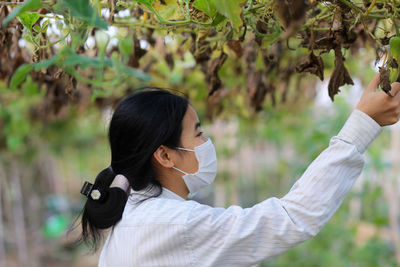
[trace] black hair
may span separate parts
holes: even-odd
[[[149,197],[156,197],[161,194],[162,188],[154,173],[151,161],[152,154],[162,145],[173,148],[181,145],[180,140],[182,129],[182,121],[188,107],[189,102],[187,98],[173,94],[167,90],[156,87],[145,87],[136,89],[133,94],[126,97],[116,108],[110,121],[108,135],[111,151],[111,165],[100,172],[93,183],[102,193],[106,193],[107,197],[105,201],[92,200],[89,196],[84,206],[81,220],[82,234],[79,241],[87,243],[96,251],[102,238],[102,229],[113,227],[121,219],[128,197],[126,192],[118,187],[109,187],[117,174],[121,174],[127,177],[131,188],[136,191],[148,188],[158,188],[158,193]]]

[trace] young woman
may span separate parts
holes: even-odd
[[[217,159],[212,141],[203,134],[197,114],[187,99],[157,88],[142,90],[124,99],[115,110],[109,126],[109,140],[111,148],[111,165],[99,173],[93,184],[86,182],[80,191],[88,197],[82,217],[83,239],[98,248],[102,229],[113,227],[107,236],[99,261],[100,266],[252,266],[268,258],[279,254],[316,235],[338,208],[364,166],[363,153],[382,130],[382,126],[397,122],[400,115],[400,83],[392,84],[392,97],[378,90],[379,78],[377,73],[369,84],[356,108],[352,113],[339,133],[331,138],[329,145],[312,163],[284,197],[267,199],[249,208],[244,208],[234,205],[227,208],[215,208],[187,199],[188,195],[213,182],[217,171]]]

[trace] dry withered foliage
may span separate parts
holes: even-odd
[[[209,62],[208,61],[208,66],[206,75],[206,79],[209,85],[209,91],[208,96],[210,96],[220,89],[222,83],[219,77],[218,72],[224,63],[228,56],[227,54],[222,51],[219,57],[214,59]]]
[[[229,46],[231,50],[233,50],[236,56],[236,58],[241,58],[243,54],[243,49],[241,43],[241,41],[236,39],[232,39],[228,41],[228,46]]]
[[[280,42],[275,42],[269,50],[265,50],[263,54],[263,59],[266,71],[264,72],[267,74],[271,73],[274,69],[277,73],[279,73],[281,61],[283,56],[283,52],[282,47]]]
[[[190,48],[190,51],[193,55],[195,59],[197,64],[202,64],[203,62],[207,62],[211,57],[212,50],[210,42],[206,40],[206,37],[210,36],[210,37],[215,35],[217,33],[215,29],[211,29],[213,30],[206,30],[200,31],[198,35],[197,35],[193,33],[191,34],[192,40]]]
[[[321,56],[315,56],[313,52],[313,51],[309,54],[308,58],[302,60],[296,67],[296,71],[300,73],[303,72],[308,72],[316,75],[320,78],[321,82],[324,78],[324,64],[322,59]]]
[[[335,51],[335,66],[329,82],[328,87],[329,95],[332,101],[334,101],[334,96],[340,92],[339,87],[343,85],[348,84],[354,85],[354,83],[348,72],[348,71],[344,65],[344,61],[345,59],[343,55],[342,56],[341,48],[336,46]]]
[[[12,75],[19,66],[26,62],[27,53],[23,53],[23,52],[18,45],[18,41],[22,34],[22,25],[14,21],[11,21],[8,28],[4,28],[1,23],[0,24],[0,79],[6,79],[7,84],[8,83]],[[0,7],[0,22],[6,17],[8,16],[9,12],[8,7],[4,5]]]
[[[389,67],[394,68],[398,69],[396,68],[398,68],[398,64],[396,60],[397,59],[391,58],[387,61],[389,62],[387,63]]]
[[[205,115],[208,119],[211,119],[219,114],[223,111],[223,106],[222,101],[223,103],[223,98],[228,97],[228,98],[232,96],[229,95],[229,91],[225,88],[221,88],[212,95],[208,96],[206,102],[207,106],[206,110]]]
[[[274,44],[269,51],[263,51],[262,56],[265,66],[265,70],[258,70],[256,67],[256,61],[257,55],[260,49],[257,44],[257,39],[254,35],[252,39],[247,41],[244,47],[243,56],[245,63],[246,88],[250,99],[250,105],[253,110],[257,112],[262,109],[265,98],[268,94],[270,95],[274,105],[275,103],[274,93],[276,88],[272,81],[266,76],[274,70],[278,72],[279,66],[279,59],[282,55],[281,44],[280,42]]]
[[[250,106],[257,112],[261,110],[265,97],[268,93],[273,93],[275,89],[271,82],[272,81],[267,81],[267,74],[272,71],[273,68],[278,67],[272,55],[266,52],[263,56],[263,58],[266,63],[266,68],[264,71],[258,70],[257,71],[255,62],[257,57],[258,50],[257,41],[255,37],[254,40],[250,40],[246,43],[243,55],[246,63],[245,73],[246,79],[246,85],[250,100]]]
[[[359,49],[364,47],[367,45],[371,45],[369,46],[373,47],[375,43],[375,40],[368,33],[364,28],[364,25],[360,24],[353,27],[352,30],[355,33],[356,39],[349,49],[350,49],[352,55],[356,55],[358,53]],[[366,24],[367,30],[370,32],[375,32],[377,25],[377,20],[373,20],[369,22],[371,23]],[[385,43],[382,40],[381,41],[381,43]]]
[[[294,34],[304,22],[305,18],[306,11],[308,7],[308,1],[300,0],[285,1],[279,0],[274,0],[273,4],[273,8],[275,13],[285,30],[285,32],[282,37],[282,39],[286,39]]]
[[[196,63],[200,64],[209,60],[211,56],[212,50],[209,42],[208,41],[200,40],[202,41],[194,42],[196,41],[192,42],[192,44],[191,51],[194,56]]]
[[[391,88],[390,77],[390,72],[388,69],[381,67],[379,67],[380,78],[380,82],[379,84],[383,91],[387,93],[388,95],[392,96],[390,92]]]
[[[55,66],[52,66],[43,72],[41,71],[32,71],[32,77],[37,80],[39,86],[45,85],[47,90],[46,89],[46,94],[41,105],[37,109],[33,111],[33,115],[44,120],[48,120],[50,118],[57,117],[63,109],[64,110],[70,103],[79,101],[79,91],[75,88],[77,88],[77,82],[74,77]]]
[[[266,95],[267,93],[271,93],[275,91],[275,89],[272,84],[267,82],[267,79],[265,74],[261,71],[252,71],[254,72],[250,72],[247,78],[247,87],[249,94],[250,100],[250,104],[255,111],[257,112],[261,110],[262,110],[262,106]]]
[[[189,49],[198,65],[205,74],[209,95],[215,106],[221,107],[216,101],[222,102],[224,88],[218,73],[228,56],[222,52],[216,59],[213,54],[221,49],[221,44],[232,51],[235,58],[234,75],[245,76],[249,103],[255,111],[261,110],[263,101],[268,93],[274,99],[276,93],[282,92],[281,102],[286,102],[288,85],[292,78],[294,71],[302,73],[306,72],[316,75],[320,80],[324,80],[324,64],[321,55],[335,49],[335,66],[328,87],[329,95],[333,101],[334,97],[339,91],[340,86],[353,83],[349,72],[344,65],[344,58],[341,52],[342,48],[348,49],[353,53],[357,53],[358,49],[367,45],[376,46],[376,42],[368,32],[374,33],[379,20],[364,18],[363,24],[359,21],[353,24],[356,13],[341,1],[333,0],[324,1],[328,10],[323,10],[317,1],[292,0],[288,1],[273,0],[274,13],[269,10],[255,11],[252,20],[246,20],[242,13],[244,34],[240,37],[229,34],[229,23],[221,27],[199,27],[194,24],[185,25],[187,31],[177,33],[185,37],[177,51],[170,50],[164,41],[165,33],[160,33],[154,29],[158,25],[153,15],[139,7],[132,10],[132,16],[141,21],[145,13],[149,28],[136,28],[133,37],[133,52],[130,56],[127,65],[148,73],[153,72],[159,58],[164,58],[170,69],[174,69],[176,60],[184,60],[184,55],[188,46],[186,42],[191,42]],[[17,46],[21,34],[22,24],[15,18],[6,29],[0,28],[0,78],[9,79],[19,65],[28,62],[46,60],[54,55],[53,49],[39,49],[33,56]],[[59,113],[63,105],[68,105],[71,101],[71,95],[78,98],[81,86],[74,84],[72,77],[67,77],[53,70],[43,70],[43,75],[33,75],[34,80],[47,90],[48,111]],[[283,40],[294,35],[302,39],[299,46],[310,49],[304,57],[290,56]],[[190,13],[195,20],[205,22],[211,20],[208,16],[195,8],[194,0],[189,0]],[[141,58],[149,51],[140,47],[140,40],[145,40],[160,53],[160,57]],[[276,32],[276,17],[284,30],[278,41],[269,41],[270,36]],[[0,6],[0,22],[8,15],[12,8]],[[115,1],[109,0],[109,4],[111,15],[119,11]],[[92,56],[81,44],[77,53]],[[312,26],[299,30],[305,20],[313,22]],[[332,15],[320,20],[316,17],[322,12]],[[386,35],[379,40],[386,45],[389,39]],[[184,70],[184,77],[194,69],[190,67]],[[160,0],[160,5],[167,5],[168,1]],[[365,8],[369,6],[369,1],[364,1]],[[114,23],[114,18],[108,18],[109,23]],[[88,84],[85,92],[91,91]],[[90,73],[84,73],[86,77],[90,77]],[[46,14],[46,9],[39,14]],[[312,30],[316,28],[329,30]],[[57,76],[62,83],[56,81]],[[243,6],[250,1],[244,1]],[[43,45],[45,40],[39,40]],[[119,51],[116,46],[113,51]],[[255,68],[256,60],[259,65]]]
[[[399,69],[397,68],[399,67],[397,62],[396,59],[392,58],[390,58],[387,63],[388,66],[395,69]],[[395,81],[398,82],[400,82],[400,73],[399,73]]]
[[[140,47],[140,39],[138,38],[136,33],[134,33],[133,36],[133,52],[129,58],[128,62],[128,66],[135,68],[138,68],[139,66],[139,62],[140,58],[144,56],[146,54],[147,50]]]
[[[292,66],[291,68],[291,64],[288,64],[290,65],[281,71],[283,71],[283,75],[284,79],[282,85],[282,103],[286,103],[287,101],[287,95],[288,97],[290,79],[291,76],[294,72],[295,70]]]

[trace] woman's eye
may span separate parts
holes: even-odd
[[[203,132],[198,132],[200,133],[196,135],[199,136],[203,134]]]

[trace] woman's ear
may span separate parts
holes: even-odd
[[[174,166],[174,164],[172,160],[171,161],[171,156],[170,149],[163,145],[162,145],[157,148],[157,149],[153,154],[154,159],[157,163],[166,168],[170,168]]]

